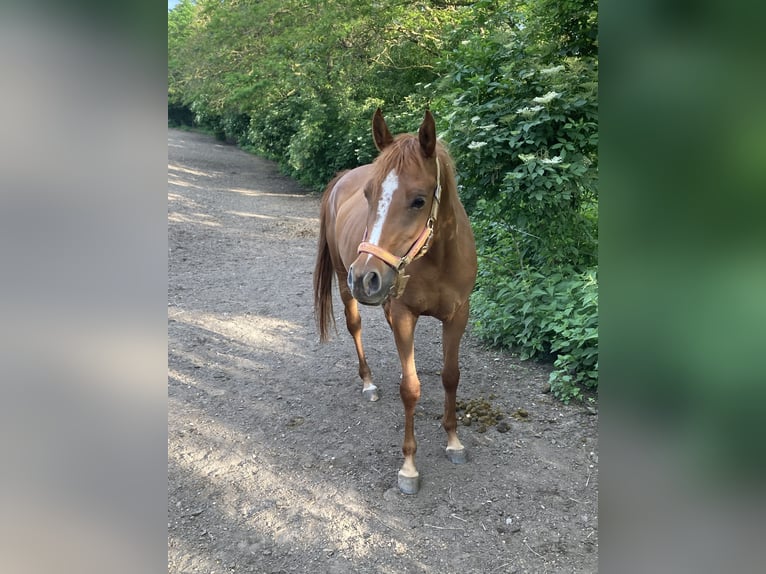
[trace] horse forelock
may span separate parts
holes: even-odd
[[[399,173],[422,170],[424,166],[424,162],[420,151],[418,139],[411,134],[403,134],[396,137],[395,140],[380,153],[374,164],[376,168],[376,175],[383,178],[393,170]]]
[[[426,161],[422,154],[418,137],[413,134],[399,134],[393,142],[382,151],[373,163],[373,176],[378,182],[382,182],[393,169],[398,174],[424,170],[426,166]],[[443,192],[450,194],[455,191],[455,185],[453,161],[444,145],[437,140],[436,152],[441,168]]]

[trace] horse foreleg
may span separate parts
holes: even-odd
[[[466,462],[466,452],[457,435],[456,404],[456,394],[459,383],[460,373],[458,357],[460,343],[466,327],[469,308],[467,301],[450,320],[443,323],[443,357],[442,382],[445,393],[445,397],[443,421],[443,426],[447,434],[447,440],[446,455],[451,462],[458,464]]]
[[[344,281],[339,280],[341,298],[343,302],[347,328],[353,339],[358,358],[359,366],[359,375],[363,383],[362,393],[364,398],[370,401],[376,401],[379,399],[378,388],[373,384],[371,372],[367,362],[362,343],[361,332],[362,332],[361,321],[361,317],[358,308],[358,304],[351,294]]]
[[[414,357],[414,332],[418,317],[403,309],[393,309],[389,307],[386,311],[387,318],[391,326],[402,367],[402,373],[400,385],[400,395],[404,408],[405,420],[404,439],[402,449],[404,460],[403,464],[398,474],[398,485],[401,491],[406,494],[416,494],[419,488],[419,474],[415,465],[415,456],[417,448],[414,432],[414,420],[415,408],[420,396],[420,382],[417,375]]]

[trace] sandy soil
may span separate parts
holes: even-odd
[[[416,334],[417,361],[423,390],[416,417],[421,492],[414,496],[401,495],[396,486],[404,419],[398,393],[399,365],[392,337],[380,309],[363,308],[364,341],[381,400],[373,404],[363,401],[353,346],[342,321],[332,342],[319,345],[312,313],[312,275],[316,245],[319,199],[279,173],[275,165],[199,134],[168,130],[169,357],[168,402],[168,572],[345,573],[591,573],[597,571],[598,416],[592,405],[563,405],[544,392],[549,370],[545,365],[520,361],[508,353],[484,348],[468,332],[462,346],[459,402],[505,418],[483,430],[478,423],[458,428],[470,460],[464,465],[454,466],[444,457],[445,436],[439,421],[442,409],[440,325],[435,319],[421,318]],[[342,307],[336,293],[335,314],[342,320]]]

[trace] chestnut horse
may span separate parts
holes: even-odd
[[[469,297],[475,282],[477,263],[473,234],[464,208],[458,198],[453,163],[444,146],[436,139],[434,118],[428,110],[417,134],[402,134],[393,138],[379,108],[374,115],[372,125],[373,139],[380,153],[374,162],[340,174],[326,187],[321,204],[320,233],[314,279],[314,306],[321,341],[327,340],[330,324],[334,322],[331,293],[333,276],[337,276],[340,295],[345,308],[346,325],[355,343],[364,399],[378,401],[378,391],[373,382],[361,341],[361,321],[357,301],[367,305],[381,305],[393,333],[402,369],[399,391],[405,413],[404,462],[397,476],[401,492],[413,494],[419,490],[419,475],[415,463],[414,411],[421,392],[414,358],[414,332],[418,318],[423,315],[435,317],[442,322],[444,363],[441,375],[445,394],[443,426],[447,434],[446,455],[454,463],[465,463],[467,454],[456,433],[456,393],[459,381],[458,350],[469,316]]]

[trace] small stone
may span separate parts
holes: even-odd
[[[303,417],[299,416],[292,416],[288,421],[286,426],[289,428],[294,428],[299,426],[303,424],[305,420]]]

